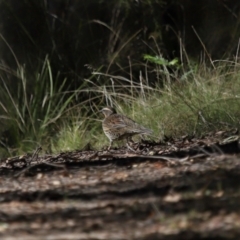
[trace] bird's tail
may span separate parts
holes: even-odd
[[[153,133],[154,132],[150,129],[146,128],[142,126],[140,126],[139,131],[139,133],[147,135],[152,135]]]
[[[144,130],[143,134],[150,135],[154,134],[153,133],[153,130],[146,128],[144,128]]]

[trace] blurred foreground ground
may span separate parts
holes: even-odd
[[[135,144],[136,153],[128,151],[124,148],[107,151],[98,151],[88,150],[63,153],[56,155],[29,155],[3,160],[0,167],[0,239],[4,240],[21,239],[59,239],[168,239],[240,239],[240,156],[239,139],[237,131],[212,133],[200,139],[185,136],[180,139],[168,139],[163,143],[157,143],[143,142],[139,145]]]

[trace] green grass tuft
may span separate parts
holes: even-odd
[[[115,107],[117,111],[128,116],[144,126],[154,130],[153,139],[157,141],[162,140],[164,136],[178,137],[185,134],[200,136],[210,131],[224,130],[239,127],[240,111],[240,88],[239,65],[235,63],[220,63],[214,67],[207,67],[203,64],[185,67],[186,71],[182,66],[171,72],[168,65],[156,63],[156,82],[162,83],[153,87],[148,84],[148,67],[146,63],[146,73],[140,75],[139,79],[134,79],[131,75],[129,79],[119,76],[110,75],[98,72],[94,72],[90,79],[84,79],[89,84],[84,84],[75,91],[66,91],[66,79],[60,86],[54,85],[50,64],[47,58],[41,69],[34,74],[35,84],[31,86],[27,83],[31,78],[22,66],[16,71],[2,68],[0,91],[0,116],[2,124],[2,132],[0,153],[2,156],[19,154],[32,151],[40,145],[46,152],[58,152],[84,148],[88,143],[95,149],[100,149],[110,143],[102,131],[101,126],[102,115],[99,111],[103,106],[110,105]],[[16,83],[15,88],[11,89],[12,85],[8,85],[6,79],[7,74],[14,75]],[[85,101],[75,102],[82,94],[89,97]],[[111,85],[98,85],[97,82],[106,82],[110,77]],[[100,77],[102,81],[98,81]]]

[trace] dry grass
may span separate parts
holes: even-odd
[[[138,79],[134,79],[131,75],[128,79],[121,76],[110,75],[94,71],[90,79],[85,79],[88,87],[80,87],[76,91],[68,92],[65,88],[65,82],[57,89],[53,82],[50,63],[46,60],[41,72],[36,74],[38,85],[29,96],[28,76],[23,68],[11,73],[16,75],[18,91],[15,96],[4,80],[5,69],[1,77],[3,84],[0,89],[2,96],[0,102],[1,119],[5,125],[4,130],[10,132],[9,136],[13,136],[13,144],[9,146],[7,141],[1,140],[2,151],[3,155],[12,155],[34,150],[39,144],[47,151],[57,152],[82,148],[89,142],[96,150],[108,144],[108,140],[103,133],[101,127],[101,120],[103,116],[98,112],[103,106],[110,105],[115,107],[119,112],[128,116],[145,126],[154,130],[153,140],[161,140],[165,134],[174,137],[187,134],[194,135],[202,135],[207,132],[239,127],[240,89],[239,64],[232,62],[216,62],[214,67],[208,67],[204,64],[192,66],[188,65],[185,71],[182,66],[180,70],[170,72],[167,65],[156,65],[156,82],[162,83],[150,87],[148,76],[148,67],[146,62],[146,73],[140,73]],[[74,98],[83,94],[89,98],[74,106]],[[100,78],[106,82],[110,79],[110,85],[98,85],[97,83]]]

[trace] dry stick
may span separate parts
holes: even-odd
[[[200,158],[203,157],[210,156],[210,154],[206,152],[207,153],[203,153],[197,154],[193,156],[187,156],[183,158],[178,158],[162,156],[155,156],[143,155],[129,154],[126,156],[127,155],[118,154],[116,155],[110,154],[101,155],[97,156],[101,159],[102,158],[111,158],[118,157],[125,158],[134,157],[143,158],[147,160],[148,159],[153,159],[166,161],[171,164],[180,163],[182,164],[183,163],[190,159]]]
[[[28,162],[30,163],[36,158],[37,163],[39,163],[38,160],[38,154],[42,149],[42,147],[38,147],[33,154],[31,160]]]
[[[187,156],[183,158],[166,157],[164,156],[138,156],[141,158],[149,158],[147,159],[151,158],[150,159],[162,160],[167,161],[171,163],[176,162],[184,162],[189,159],[192,159],[207,156],[205,155],[209,156],[206,154],[196,154],[198,155],[191,156]]]
[[[49,166],[53,167],[58,168],[66,169],[65,166],[58,164],[49,163],[45,162],[40,162],[42,163],[36,163],[38,164],[31,165],[28,167],[24,169],[18,173],[13,176],[17,178],[20,176],[23,174],[24,174],[32,168],[37,167],[43,165]]]
[[[203,152],[205,155],[211,157],[212,156],[216,156],[217,153],[211,153],[204,149],[205,148],[199,147],[199,149],[198,147],[199,151]],[[223,154],[223,153],[220,148],[218,148],[215,144],[214,147],[212,146],[213,149],[218,150],[221,155]]]
[[[201,153],[197,154],[193,156],[191,156],[189,157],[188,155],[188,159],[191,158],[192,159],[204,157],[209,156],[209,154]],[[186,159],[187,158],[183,158],[178,161],[185,161]]]
[[[97,157],[102,158],[112,158],[116,157],[121,158],[119,157],[124,158],[130,158],[132,157],[143,158],[147,160],[147,159],[151,159],[162,160],[170,162],[173,162],[170,160],[177,161],[183,161],[185,158],[182,159],[178,158],[171,157],[159,156],[140,155],[134,154],[122,155],[124,154],[103,154],[105,155],[100,155]]]
[[[220,147],[215,144],[210,147],[214,150],[216,150],[215,156],[218,152],[218,154],[223,155],[224,155],[224,153]]]

